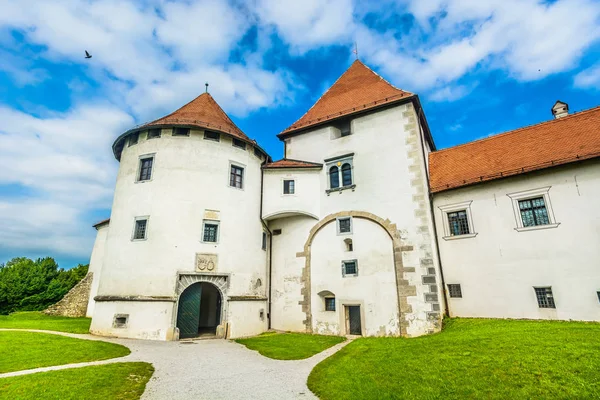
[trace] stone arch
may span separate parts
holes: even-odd
[[[410,285],[408,280],[404,278],[404,272],[414,272],[414,268],[405,268],[403,265],[402,252],[413,250],[413,246],[404,246],[401,240],[401,236],[397,229],[397,226],[388,219],[384,219],[372,213],[361,211],[341,211],[341,212],[330,214],[319,221],[310,231],[304,246],[303,252],[297,253],[297,257],[305,257],[305,266],[302,271],[302,281],[304,285],[301,289],[301,294],[304,299],[299,302],[306,317],[304,323],[306,332],[312,332],[311,287],[311,245],[316,234],[326,225],[341,217],[349,217],[365,219],[377,224],[385,230],[392,240],[393,248],[394,267],[395,273],[399,312],[399,323],[401,335],[407,335],[408,320],[405,315],[412,312],[412,307],[408,302],[408,296],[416,296],[416,286]]]

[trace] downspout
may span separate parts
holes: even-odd
[[[272,233],[267,225],[262,218],[263,206],[264,171],[263,167],[267,164],[267,159],[261,164],[261,184],[260,191],[261,189],[260,200],[260,212],[259,217],[264,228],[268,233],[268,251],[267,255],[268,259],[268,266],[267,264],[268,272],[268,306],[267,310],[268,328],[270,330],[272,325],[271,320],[271,305],[272,285],[271,281],[272,277]]]
[[[429,201],[430,210],[432,221],[433,233],[435,238],[436,252],[438,259],[444,304],[444,311],[447,316],[449,316],[449,309],[447,296],[445,288],[446,288],[442,264],[442,261],[439,247],[437,230],[435,220],[435,212],[433,204],[433,196],[430,189],[429,172],[427,165],[426,155],[424,149],[425,138],[423,136],[423,132],[421,124],[421,118],[424,118],[423,110],[418,99],[417,100],[418,108],[417,120],[417,124],[419,128],[419,134],[421,142],[420,145],[422,153],[425,171],[426,171],[427,190]]]

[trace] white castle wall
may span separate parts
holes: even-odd
[[[88,305],[86,315],[88,317],[92,317],[94,312],[95,304],[94,298],[97,294],[101,276],[103,262],[104,258],[105,246],[109,226],[108,224],[104,224],[97,227],[97,233],[90,259],[89,267],[88,271],[92,273],[92,281]]]
[[[205,140],[201,130],[192,130],[190,137],[172,137],[170,129],[163,129],[161,138],[146,140],[145,133],[141,134],[139,143],[131,147],[125,146],[121,158],[104,257],[102,276],[98,290],[99,296],[137,296],[174,297],[177,286],[177,273],[195,272],[195,253],[214,253],[219,258],[215,273],[228,275],[228,296],[266,296],[266,251],[261,249],[263,227],[260,218],[261,160],[254,153],[251,145],[245,150],[233,147],[230,137],[222,134],[220,142]],[[140,338],[166,339],[175,323],[176,304],[151,301],[137,302],[103,301],[96,303],[91,330],[98,334]],[[243,307],[231,306],[229,315],[233,333],[243,323],[244,334],[259,333],[266,329],[266,322],[260,319],[252,304],[252,313],[247,315]],[[220,223],[219,243],[202,243],[202,223],[205,216],[218,219]],[[140,155],[154,154],[152,180],[145,182],[136,182]],[[230,166],[232,162],[245,168],[243,190],[229,187]],[[134,218],[148,215],[147,240],[132,241]],[[129,328],[112,328],[113,316],[120,313],[129,313]],[[244,315],[236,314],[239,309]]]

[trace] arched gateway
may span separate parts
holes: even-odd
[[[222,297],[218,288],[213,284],[206,282],[197,282],[187,287],[181,294],[178,302],[177,323],[178,330],[180,339],[204,336],[214,336],[217,332],[217,327],[221,324],[222,310]]]

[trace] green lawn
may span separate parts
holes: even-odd
[[[295,360],[308,358],[334,345],[344,341],[345,337],[306,334],[296,333],[267,333],[255,337],[244,339],[237,339],[236,342],[244,345],[250,349],[256,350],[263,356],[275,359],[284,360]]]
[[[105,342],[77,339],[51,334],[33,332],[11,331],[0,331],[0,373],[31,369],[41,367],[93,361],[107,359],[124,356],[130,354],[130,350],[124,346]]]
[[[89,333],[89,327],[91,322],[91,318],[74,318],[55,316],[49,316],[39,312],[18,312],[6,316],[0,314],[0,328],[31,329],[49,330],[73,333]]]
[[[416,338],[364,338],[356,340],[316,366],[308,377],[308,387],[322,399],[438,399],[470,399],[474,398],[497,399],[538,399],[543,398],[600,399],[600,324],[576,322],[468,319],[452,319],[447,321],[443,333]]]
[[[36,400],[49,399],[72,400],[91,400],[95,399],[104,400],[118,399],[122,400],[139,399],[154,370],[151,364],[137,362],[133,363],[119,363],[70,369],[57,371],[53,371],[0,379],[0,400]]]

